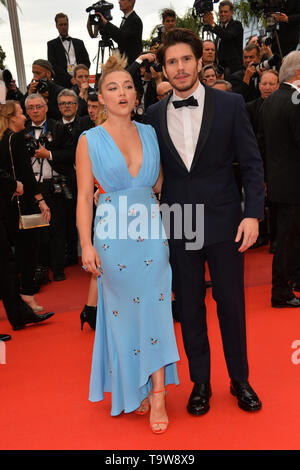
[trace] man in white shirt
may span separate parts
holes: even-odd
[[[244,411],[255,411],[261,409],[261,403],[248,381],[243,274],[243,254],[256,240],[258,233],[258,220],[263,218],[264,204],[264,188],[263,167],[256,140],[249,121],[243,100],[240,96],[203,86],[199,81],[199,73],[201,69],[202,43],[196,34],[186,29],[174,29],[166,34],[162,48],[158,50],[157,59],[163,66],[164,73],[174,90],[173,95],[148,108],[147,121],[155,128],[160,146],[163,174],[163,183],[161,191],[161,210],[167,208],[181,207],[183,216],[180,221],[176,212],[169,226],[170,260],[173,272],[174,289],[179,312],[185,349],[189,362],[190,376],[194,386],[187,407],[189,413],[198,416],[208,412],[211,393],[210,380],[210,351],[207,333],[205,299],[206,292],[205,279],[205,263],[208,263],[213,290],[213,295],[216,300],[226,362],[231,382],[229,391],[238,398],[238,404]],[[242,214],[239,192],[232,167],[235,156],[240,164],[246,199],[245,210]],[[199,207],[204,206],[204,218],[199,217]],[[181,224],[183,236],[177,236]],[[203,234],[203,245],[197,242]]]

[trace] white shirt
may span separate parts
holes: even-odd
[[[61,39],[63,46],[64,47],[67,60],[67,66],[71,66],[75,67],[77,65],[75,51],[74,46],[72,40],[68,41],[68,40],[63,41],[63,40],[62,36]]]
[[[53,171],[53,170],[49,162],[49,160],[52,160],[52,156],[50,151],[50,157],[48,161],[48,159],[42,158],[44,159],[38,159],[34,157],[31,158],[32,168],[35,175],[37,181],[42,183],[44,179],[48,179],[52,178],[53,174],[57,176],[57,172]],[[35,140],[39,138],[42,132],[42,129],[36,129],[34,130],[35,136],[34,134]],[[32,122],[32,126],[34,126],[43,127],[45,123],[45,120],[42,124],[38,125]]]
[[[193,160],[197,144],[202,123],[203,111],[204,107],[205,89],[203,85],[199,82],[198,87],[192,95],[198,102],[198,107],[183,107],[175,109],[173,105],[173,101],[178,100],[182,100],[182,98],[177,96],[175,90],[169,101],[167,111],[167,124],[170,137],[176,149],[189,171]]]

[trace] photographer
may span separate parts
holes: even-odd
[[[96,90],[90,86],[89,81],[90,76],[88,66],[87,68],[84,64],[80,64],[75,67],[74,71],[74,75],[73,79],[74,85],[72,89],[78,96],[78,116],[84,116],[88,114],[87,105],[88,95]]]
[[[47,114],[49,118],[54,119],[60,119],[60,114],[57,102],[57,97],[59,93],[63,88],[55,83],[53,82],[54,72],[51,63],[43,59],[39,59],[34,61],[32,67],[33,78],[29,86],[28,85],[28,90],[24,98],[23,105],[25,111],[24,102],[28,95],[37,93],[43,97],[47,104],[48,110]]]
[[[162,21],[162,26],[158,26],[158,35],[154,38],[153,39],[150,46],[151,50],[157,50],[158,48],[161,44],[163,40],[164,34],[165,34],[170,30],[175,28],[176,26],[176,14],[174,10],[168,9],[164,9],[161,15]]]
[[[42,266],[50,266],[55,281],[64,280],[66,230],[65,232],[66,214],[72,201],[71,183],[74,179],[74,173],[75,153],[72,139],[65,126],[61,123],[48,118],[47,113],[48,107],[42,96],[35,94],[28,96],[25,103],[27,115],[31,118],[26,125],[27,150],[30,157],[32,166],[40,191],[51,210],[52,217],[49,229],[44,230],[45,239],[45,245],[40,254],[40,261]]]
[[[244,98],[246,103],[256,99],[260,97],[259,84],[259,77],[263,70],[264,69],[257,71],[257,66],[260,62],[260,49],[255,43],[251,43],[245,47],[243,55],[243,69],[236,72],[231,75],[228,80],[232,85],[232,91],[241,94]]]
[[[52,64],[55,74],[55,82],[59,85],[65,88],[70,88],[74,84],[73,77],[74,68],[78,64],[85,64],[89,69],[90,65],[90,61],[88,53],[82,40],[73,38],[68,35],[69,29],[69,25],[68,16],[63,13],[58,13],[55,17],[55,21],[56,27],[59,33],[59,37],[48,42],[47,47],[48,60]]]
[[[285,0],[283,3],[283,10],[279,12],[272,15],[278,26],[277,32],[281,50],[283,57],[293,50],[296,50],[299,40],[300,11],[300,2],[297,0]],[[273,35],[272,49],[274,53],[280,53],[277,40],[275,35]]]
[[[132,64],[142,51],[143,46],[142,42],[143,22],[134,10],[135,0],[119,0],[120,9],[124,15],[122,22],[119,28],[114,25],[104,17],[102,13],[96,12],[100,19],[101,24],[101,28],[100,32],[106,37],[109,37],[117,43],[120,54],[125,54],[128,60],[128,65]],[[88,31],[91,37],[97,37],[100,27],[96,26],[93,32],[91,26],[90,19],[88,19],[88,26],[87,24]]]
[[[140,116],[144,116],[145,113],[148,107],[158,101],[157,96],[157,86],[162,80],[162,73],[156,70],[157,66],[156,61],[156,54],[149,52],[151,53],[145,53],[139,56],[127,69],[131,75],[133,79],[134,83],[140,99],[139,106]]]
[[[24,98],[24,96],[21,92],[17,87],[16,82],[13,78],[13,77],[10,71],[6,69],[7,70],[0,70],[0,80],[5,88],[4,90],[4,94],[3,98],[0,102],[4,102],[8,100],[12,100],[22,102]]]
[[[208,26],[209,30],[217,36],[216,47],[219,65],[224,68],[224,75],[226,80],[230,73],[231,74],[242,67],[243,55],[243,28],[241,22],[233,19],[233,4],[229,1],[225,0],[220,3],[219,7],[220,25],[215,24],[213,13],[209,12],[204,15],[203,21],[206,26]]]

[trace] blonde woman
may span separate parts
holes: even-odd
[[[112,401],[111,415],[134,412],[143,415],[150,411],[150,427],[153,432],[159,434],[166,431],[169,423],[165,401],[165,388],[167,384],[178,383],[176,363],[179,359],[173,326],[171,307],[171,275],[168,246],[165,236],[154,238],[139,235],[125,236],[121,231],[129,227],[113,227],[113,219],[107,220],[105,210],[114,212],[118,220],[125,219],[129,223],[139,216],[141,225],[145,224],[155,215],[161,227],[153,186],[156,191],[161,183],[159,150],[153,127],[131,121],[131,115],[136,99],[136,93],[131,76],[124,68],[124,62],[114,54],[103,67],[99,87],[99,99],[105,110],[106,120],[100,125],[86,132],[80,139],[77,150],[76,162],[78,185],[77,223],[80,237],[83,263],[87,270],[98,277],[98,309],[90,388],[90,401],[101,401],[105,392],[110,390]],[[100,195],[96,214],[94,244],[91,239],[91,231],[94,177],[106,193]],[[116,229],[116,235],[106,236],[103,230],[105,223],[111,224],[111,229]],[[127,209],[122,205],[126,199]]]

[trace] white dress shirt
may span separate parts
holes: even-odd
[[[175,109],[172,101],[181,100],[183,99],[177,96],[175,90],[169,101],[167,109],[167,124],[170,137],[176,149],[189,171],[191,167],[197,144],[202,123],[203,111],[204,107],[205,89],[203,85],[199,82],[198,87],[192,95],[198,102],[198,107],[187,106]]]
[[[54,171],[53,170],[49,162],[49,160],[52,160],[52,155],[50,151],[50,157],[48,161],[48,159],[44,158],[38,158],[32,157],[31,160],[32,168],[35,175],[37,181],[42,183],[44,179],[48,179],[52,178],[53,175],[57,175],[58,173]],[[34,129],[34,135],[35,139],[38,139],[43,131],[41,130],[43,129]],[[38,127],[43,127],[45,124],[45,120],[42,124],[38,125]],[[32,126],[37,126],[36,124],[32,122]]]
[[[75,66],[77,65],[76,58],[76,56],[74,46],[72,40],[73,39],[63,41],[63,38],[61,37],[62,44],[65,50],[66,57],[67,61],[67,67],[68,73],[72,74]]]

